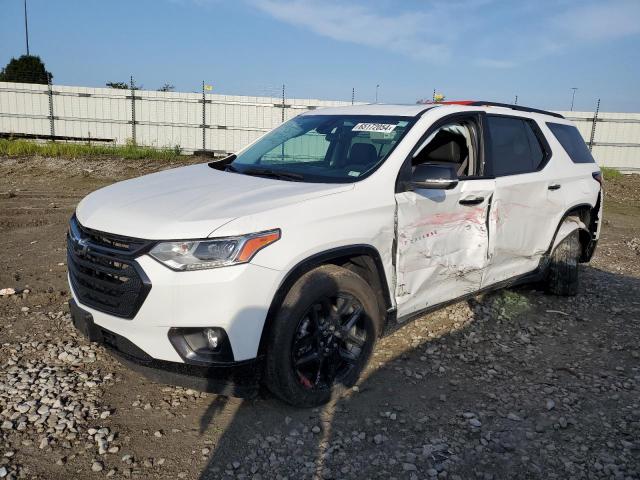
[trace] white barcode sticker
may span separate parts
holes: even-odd
[[[352,131],[370,132],[374,132],[391,133],[395,129],[397,125],[393,124],[371,123],[358,123],[353,127]]]

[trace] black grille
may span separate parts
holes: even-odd
[[[67,242],[67,253],[69,274],[71,285],[81,303],[100,311],[123,318],[131,319],[136,315],[151,288],[151,284],[145,273],[134,259],[149,249],[153,242],[109,234],[88,229],[81,226],[74,216],[71,220]]]

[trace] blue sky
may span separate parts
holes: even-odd
[[[414,103],[419,98],[430,98],[435,87],[449,99],[477,99],[512,102],[517,94],[520,104],[560,110],[570,108],[571,87],[578,87],[575,110],[593,110],[597,98],[601,97],[603,111],[640,111],[640,0],[333,0],[109,0],[28,0],[31,54],[40,55],[54,75],[54,84],[101,86],[107,81],[127,81],[131,73],[144,88],[155,89],[168,82],[181,91],[196,91],[203,79],[214,86],[214,93],[253,95],[275,93],[285,82],[288,97],[350,100],[352,87],[356,88],[356,101],[373,101],[378,83],[380,102]],[[0,0],[0,65],[24,52],[23,0]]]

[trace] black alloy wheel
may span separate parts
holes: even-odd
[[[301,384],[307,389],[328,388],[344,379],[356,367],[367,339],[366,329],[364,323],[364,309],[358,300],[349,294],[341,292],[333,297],[324,297],[312,305],[298,323],[291,350],[292,364]]]
[[[345,267],[330,264],[317,267],[299,277],[288,290],[274,317],[268,339],[264,382],[271,392],[284,401],[298,407],[312,407],[321,405],[340,395],[357,382],[371,355],[377,339],[384,325],[384,310],[379,303],[378,296],[363,277]]]

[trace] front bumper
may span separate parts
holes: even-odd
[[[72,299],[69,303],[72,320],[75,327],[88,339],[104,346],[125,365],[139,372],[151,380],[162,383],[181,386],[207,392],[238,397],[250,397],[257,394],[263,370],[262,365],[263,359],[259,357],[249,360],[201,366],[155,359],[126,338],[96,324],[91,313],[79,307],[76,301]]]
[[[124,319],[99,310],[84,303],[70,284],[72,297],[80,307],[91,314],[96,324],[127,339],[155,359],[180,363],[184,361],[171,343],[168,335],[171,328],[192,327],[220,327],[228,334],[235,362],[256,358],[267,313],[282,276],[282,272],[258,266],[251,263],[215,269],[189,272],[174,272],[146,254],[134,259],[150,280],[151,288],[140,308],[132,319]]]

